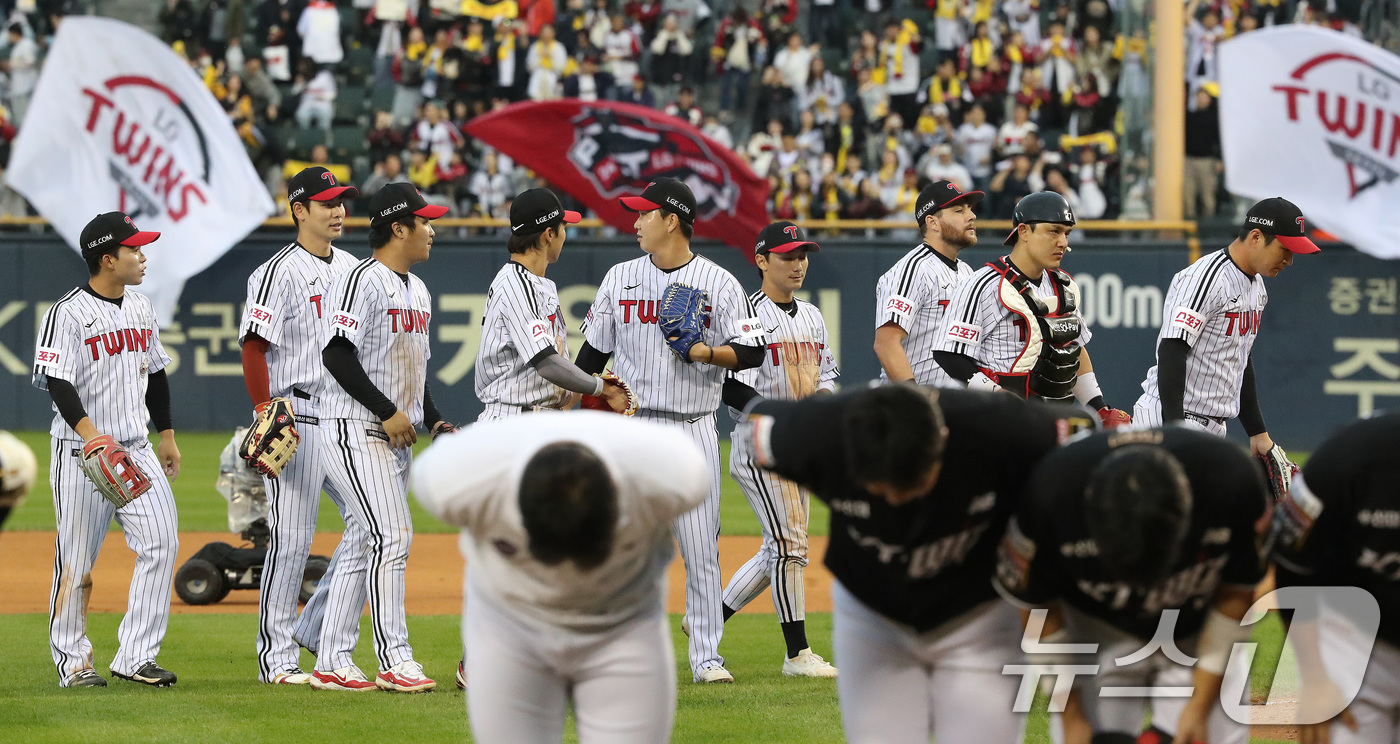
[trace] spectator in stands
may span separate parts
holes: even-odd
[[[663,99],[671,99],[680,87],[688,83],[693,46],[689,34],[682,29],[676,14],[669,14],[664,17],[661,27],[650,44],[651,58],[651,79],[660,88]]]
[[[839,186],[836,173],[826,173],[822,177],[812,203],[812,218],[817,219],[835,220],[841,218],[851,198],[850,194]]]
[[[866,129],[856,118],[856,109],[850,101],[843,101],[837,108],[837,120],[829,129],[828,138],[824,149],[835,157],[834,167],[838,172],[844,171],[847,158],[854,155],[857,160],[866,147]]]
[[[804,108],[799,115],[799,125],[795,140],[796,145],[806,158],[818,160],[825,151],[825,137],[823,131],[817,127],[815,117],[812,111]]]
[[[760,0],[758,10],[758,16],[765,35],[771,44],[780,47],[786,44],[788,36],[795,33],[798,9],[796,0]]]
[[[781,71],[771,65],[764,68],[753,111],[751,127],[752,131],[757,132],[764,128],[771,119],[777,119],[782,122],[784,127],[790,127],[794,123],[793,110],[796,97],[794,91],[784,83]]]
[[[1201,0],[1189,0],[1186,10],[1187,15],[1186,46],[1185,54],[1187,63],[1186,80],[1188,87],[1188,108],[1194,110],[1196,103],[1196,92],[1206,83],[1218,81],[1218,71],[1217,52],[1219,43],[1224,40],[1225,30],[1220,22],[1219,12],[1212,6],[1207,6],[1198,19],[1197,14],[1201,5]]]
[[[886,198],[886,206],[890,209],[884,219],[893,222],[897,222],[904,226],[908,226],[908,232],[901,230],[891,234],[893,236],[912,237],[916,234],[912,228],[915,222],[914,212],[918,194],[920,190],[919,185],[920,181],[916,170],[911,167],[905,169],[898,185],[890,193],[882,193]]]
[[[344,54],[341,43],[340,15],[335,5],[327,0],[312,0],[302,12],[296,26],[297,32],[301,39],[302,54],[319,65],[335,65],[343,60]]]
[[[919,107],[918,92],[922,76],[920,72],[920,54],[922,42],[917,25],[907,19],[902,22],[891,21],[886,24],[883,39],[879,47],[885,73],[884,86],[889,97],[889,110],[900,115],[902,121],[912,126],[917,119]]]
[[[728,127],[721,122],[718,115],[714,113],[707,113],[704,118],[704,122],[701,131],[707,137],[728,150],[734,150],[733,136]]]
[[[680,119],[698,128],[704,123],[704,114],[694,100],[694,91],[689,87],[681,87],[676,101],[666,106],[663,110],[666,114]]]
[[[373,127],[366,135],[366,142],[368,146],[371,161],[378,163],[387,159],[388,155],[401,153],[404,149],[405,139],[401,130],[394,126],[393,116],[389,111],[379,110],[374,113]]]
[[[229,17],[229,5],[228,0],[207,0],[197,24],[198,32],[202,38],[202,44],[215,59],[225,58],[229,40],[228,27]]]
[[[301,46],[300,37],[295,31],[302,13],[307,4],[306,0],[262,0],[258,7],[256,27],[258,38],[267,38],[274,27],[280,28],[287,36],[286,42],[291,49],[292,63],[298,62],[301,56]]]
[[[1001,157],[1006,157],[1023,152],[1023,143],[1027,134],[1038,131],[1039,127],[1029,119],[1029,106],[1018,102],[1013,108],[1011,118],[1002,124],[998,132],[996,142],[997,149]]]
[[[861,182],[865,180],[868,174],[863,170],[861,158],[857,154],[853,153],[846,158],[845,167],[838,172],[838,183],[844,192],[853,199],[859,195]]]
[[[877,79],[878,69],[874,71],[864,69],[859,72],[857,80],[857,94],[863,113],[863,120],[870,125],[876,125],[883,121],[890,113],[890,102],[887,87]]]
[[[1093,28],[1098,32],[1100,38],[1108,38],[1114,35],[1115,30],[1114,13],[1108,2],[1104,0],[1087,0],[1077,18],[1077,35],[1087,39],[1088,29]],[[1277,0],[1265,0],[1265,2],[1277,2]]]
[[[813,43],[844,52],[847,48],[847,34],[841,26],[840,11],[836,0],[813,0],[808,9],[808,36]]]
[[[439,99],[455,87],[455,76],[460,69],[454,64],[449,64],[449,60],[455,60],[457,55],[452,43],[451,33],[445,28],[439,28],[434,34],[434,43],[426,50],[423,60],[423,82],[419,90],[424,99]]]
[[[662,0],[661,7],[661,13],[664,18],[668,16],[676,18],[678,29],[689,38],[693,38],[699,24],[711,16],[711,10],[704,0]]]
[[[336,81],[330,69],[322,69],[304,83],[293,87],[293,93],[301,96],[295,115],[298,126],[304,129],[312,128],[314,123],[324,130],[330,129],[334,113],[335,103],[338,93]]]
[[[991,28],[989,22],[983,21],[975,25],[972,38],[960,49],[958,57],[958,70],[963,75],[969,75],[973,69],[981,69],[986,70],[997,58],[998,46],[991,37]]]
[[[785,182],[784,188],[775,199],[774,215],[777,219],[794,220],[806,220],[812,218],[814,195],[810,173],[804,169],[799,169],[793,175],[789,182]]]
[[[566,77],[563,82],[563,97],[568,98],[575,98],[585,101],[596,101],[610,96],[615,86],[614,80],[610,74],[599,70],[597,57],[591,54],[584,57],[577,73]]]
[[[438,162],[436,176],[437,182],[434,188],[434,193],[443,197],[450,209],[453,217],[463,212],[458,203],[468,204],[467,210],[470,210],[469,201],[465,199],[467,188],[467,178],[469,174],[469,170],[460,151],[454,151],[446,164]]]
[[[1084,28],[1084,36],[1073,62],[1076,75],[1082,81],[1090,75],[1095,76],[1097,84],[1097,93],[1104,98],[1111,96],[1117,81],[1119,62],[1115,52],[1115,44],[1105,39],[1096,25]],[[1094,0],[1100,4],[1103,0]]]
[[[973,97],[969,89],[958,76],[955,62],[952,56],[941,60],[934,75],[925,80],[918,91],[917,100],[921,108],[925,104],[944,105],[952,121],[960,122],[966,105],[972,103]]]
[[[437,162],[435,157],[428,152],[421,150],[412,150],[407,174],[409,181],[415,185],[420,191],[425,193],[430,192],[437,181]]]
[[[1006,16],[1010,29],[1014,33],[1019,33],[1024,43],[1030,46],[1038,46],[1040,42],[1040,16],[1038,4],[1038,0],[1002,0],[1001,7],[1002,13]]]
[[[1023,141],[1023,152],[1031,161],[1031,171],[1029,181],[1033,191],[1039,191],[1045,188],[1044,174],[1049,170],[1060,167],[1063,159],[1062,155],[1058,150],[1046,147],[1039,133],[1034,132],[1026,135]]]
[[[642,48],[639,39],[631,28],[627,27],[625,17],[621,15],[613,15],[610,21],[610,29],[603,40],[605,67],[613,76],[617,86],[624,89],[631,88],[633,79],[639,75],[639,61]]]
[[[641,36],[644,40],[653,38],[662,14],[662,5],[660,0],[629,0],[622,6],[622,13],[641,29]]]
[[[470,101],[486,101],[489,97],[495,60],[492,52],[491,45],[485,35],[483,22],[480,18],[473,17],[468,20],[466,34],[460,43],[458,56],[459,64],[457,83],[457,92],[460,98]]]
[[[232,37],[227,42],[224,54],[224,59],[227,64],[227,69],[231,72],[237,74],[241,74],[246,68],[247,59],[242,49],[241,37]]]
[[[784,124],[782,120],[775,117],[768,121],[766,128],[756,130],[746,147],[753,171],[761,177],[767,176],[771,172],[774,159],[782,147]]]
[[[289,83],[292,79],[291,53],[283,27],[273,26],[266,37],[267,41],[262,50],[262,56],[268,76],[275,83]]]
[[[889,211],[880,197],[880,188],[878,183],[874,178],[868,177],[859,182],[855,196],[847,205],[846,218],[851,219],[857,219],[878,220],[884,218]]]
[[[955,58],[959,49],[966,41],[963,20],[960,16],[960,0],[933,0],[929,5],[934,8],[934,43],[938,56],[938,63]]]
[[[563,44],[555,39],[555,28],[551,25],[546,25],[541,28],[539,37],[530,47],[526,62],[530,73],[527,91],[530,99],[539,101],[557,99],[560,94],[560,83],[569,59]]]
[[[483,155],[480,168],[473,176],[469,187],[476,200],[475,208],[481,216],[492,217],[509,217],[503,211],[502,207],[513,193],[510,177],[499,168],[497,152],[489,150]]]
[[[889,152],[894,153],[899,170],[914,165],[911,154],[916,143],[912,135],[903,128],[902,116],[892,113],[884,119],[884,125],[875,136],[868,138],[867,153],[867,161],[880,164],[884,159],[884,153]],[[898,177],[897,173],[892,177]]]
[[[250,96],[255,113],[270,122],[279,120],[282,101],[281,92],[263,68],[262,58],[253,57],[246,60],[243,73],[244,87]]]
[[[920,110],[920,115],[910,136],[910,153],[926,152],[936,145],[952,141],[956,133],[950,118],[948,107],[942,104],[926,105]]]
[[[798,110],[810,111],[814,115],[816,124],[823,127],[833,124],[837,119],[837,109],[845,99],[845,88],[839,77],[827,70],[825,62],[820,54],[812,56],[806,84],[798,93]]]
[[[954,139],[956,152],[960,154],[960,160],[970,173],[974,190],[987,191],[993,170],[993,152],[997,138],[997,129],[986,121],[985,111],[981,105],[975,104],[969,108],[963,123],[958,129]]]
[[[9,93],[10,109],[10,123],[16,127],[22,124],[38,80],[39,72],[38,58],[39,50],[36,42],[25,35],[23,26],[17,23],[13,23],[8,26],[9,57],[5,67],[10,77]]]
[[[423,105],[423,118],[416,122],[410,133],[410,147],[417,150],[427,151],[435,157],[436,163],[443,164],[450,162],[452,153],[465,142],[463,136],[444,116],[444,112],[438,103],[430,101]]]
[[[848,75],[853,83],[858,81],[860,71],[868,71],[872,72],[883,68],[880,55],[880,38],[872,31],[868,29],[860,31],[860,38],[858,46],[851,58]]]
[[[632,80],[629,88],[621,92],[618,96],[619,101],[638,105],[650,108],[656,108],[656,98],[649,85],[643,76],[635,75]]]
[[[1083,219],[1101,219],[1106,216],[1109,206],[1109,200],[1106,194],[1107,178],[1107,165],[1098,160],[1094,147],[1081,147],[1078,155],[1079,161],[1071,169],[1070,180],[1080,198],[1080,208],[1076,215]]]
[[[931,157],[926,158],[923,165],[920,169],[921,174],[931,181],[946,180],[950,181],[963,191],[970,191],[975,190],[972,175],[967,167],[955,160],[954,155],[954,149],[951,144],[945,143],[936,146],[930,150]]]
[[[1063,22],[1051,19],[1046,37],[1041,42],[1038,56],[1041,61],[1039,68],[1039,81],[1046,91],[1038,121],[1044,128],[1063,128],[1067,121],[1067,112],[1063,102],[1071,96],[1076,80],[1074,61],[1076,53],[1073,39],[1067,33]]]
[[[520,100],[526,75],[524,68],[525,54],[526,50],[522,48],[525,31],[525,25],[508,19],[499,22],[495,29],[494,57],[496,75],[492,94],[494,98],[510,101]]]
[[[414,27],[409,32],[407,42],[396,57],[392,66],[392,74],[396,84],[395,93],[391,109],[395,124],[403,126],[409,123],[422,98],[420,90],[424,80],[424,65],[428,49],[422,28]]]
[[[1184,175],[1183,182],[1183,217],[1191,221],[1199,216],[1210,217],[1216,214],[1216,196],[1219,174],[1223,172],[1218,107],[1211,93],[1212,87],[1206,86],[1196,91],[1192,107],[1186,114]]]
[[[999,165],[1000,169],[992,179],[989,186],[992,205],[991,219],[1012,219],[1015,204],[1023,197],[1035,191],[1030,184],[1031,162],[1025,153],[1014,155],[1004,168]]]
[[[780,147],[774,156],[773,168],[786,180],[790,179],[792,174],[799,169],[805,169],[809,167],[804,154],[797,146],[795,134],[789,130],[785,130],[782,135]]]
[[[1079,219],[1089,219],[1078,193],[1069,182],[1062,171],[1058,169],[1050,169],[1045,172],[1045,189],[1061,194],[1066,200],[1075,216],[1085,215]]]
[[[1047,117],[1047,112],[1051,104],[1051,93],[1044,87],[1040,69],[1035,67],[1027,67],[1022,69],[1021,83],[1013,97],[1014,103],[1025,106],[1028,110],[1030,119],[1040,126],[1050,127],[1053,123],[1053,117]]]
[[[819,50],[818,45],[804,46],[801,34],[794,33],[788,36],[786,45],[775,54],[772,64],[781,72],[784,83],[796,93],[805,89],[807,82],[812,60]]]
[[[372,173],[363,183],[359,189],[363,197],[369,197],[389,183],[405,182],[409,180],[403,170],[400,156],[395,151],[386,155],[382,161],[376,162]]]
[[[737,2],[732,12],[719,25],[711,55],[716,60],[717,70],[722,76],[720,86],[720,106],[722,118],[731,122],[735,108],[742,110],[747,108],[749,82],[753,68],[763,63],[767,50],[766,41],[758,22],[750,16],[747,9]]]
[[[181,40],[188,51],[193,52],[193,46],[197,44],[197,13],[191,0],[167,0],[159,15],[159,21],[161,25],[162,38],[170,44]]]

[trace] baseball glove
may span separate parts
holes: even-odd
[[[439,421],[431,428],[431,435],[433,442],[440,436],[452,433],[458,430],[454,424],[446,421]]]
[[[239,449],[239,455],[261,473],[272,478],[278,477],[297,449],[300,440],[295,425],[295,417],[289,400],[285,398],[276,398],[255,407],[256,421],[248,431]]]
[[[37,464],[33,452],[30,448],[8,431],[0,430],[0,524],[4,521],[5,510],[18,508],[34,483],[37,473]]]
[[[1268,477],[1269,485],[1276,501],[1282,500],[1288,495],[1294,473],[1298,471],[1298,466],[1289,460],[1281,446],[1274,444],[1270,450],[1260,458],[1264,462]]]
[[[689,350],[702,340],[704,331],[708,323],[708,295],[704,290],[680,283],[672,283],[664,290],[657,312],[657,320],[668,345],[683,361],[690,363]]]
[[[87,442],[83,448],[80,463],[80,467],[104,497],[118,508],[124,507],[151,488],[151,482],[125,449],[109,435],[101,435]]]
[[[618,413],[628,416],[634,415],[639,408],[639,399],[629,386],[624,382],[613,372],[607,371],[598,376],[603,379],[605,387],[611,386],[619,388],[626,397],[627,405],[623,410],[618,410],[612,407],[602,396],[582,395],[580,399],[580,408]]]
[[[1131,425],[1132,419],[1130,415],[1124,411],[1105,406],[1097,411],[1102,422],[1103,428],[1110,429]]]

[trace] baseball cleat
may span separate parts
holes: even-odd
[[[381,670],[374,682],[382,690],[412,693],[435,690],[437,682],[425,676],[421,665],[411,659],[401,662],[386,670]]]
[[[93,669],[89,668],[78,671],[71,675],[66,686],[70,688],[89,687],[107,687],[107,681],[98,674]]]
[[[785,659],[782,669],[782,673],[787,676],[822,678],[837,678],[837,669],[824,659],[807,648],[800,651],[796,657]]]
[[[722,666],[703,669],[696,681],[700,683],[713,684],[723,684],[732,683],[734,679],[733,675]]]
[[[304,672],[299,667],[293,667],[279,672],[273,676],[271,683],[275,684],[292,685],[305,685],[310,684],[312,675]]]
[[[464,690],[466,689],[466,677],[464,663],[464,659],[459,662],[455,676],[455,683],[458,688]]]
[[[169,687],[177,681],[176,675],[162,668],[153,661],[148,661],[129,676],[112,669],[112,673],[115,677],[156,687]]]
[[[312,673],[309,683],[313,690],[332,690],[358,692],[368,691],[377,689],[375,684],[355,664],[340,668],[330,672],[316,671]]]

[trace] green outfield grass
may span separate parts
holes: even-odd
[[[443,686],[438,692],[416,695],[327,693],[257,684],[253,650],[257,619],[252,615],[173,615],[160,660],[181,679],[173,688],[157,690],[115,679],[107,689],[59,690],[46,642],[46,618],[41,615],[0,616],[0,636],[10,640],[6,675],[0,676],[0,739],[11,742],[138,741],[143,743],[211,741],[284,744],[290,741],[470,741],[463,697],[451,684],[460,642],[456,616],[409,617],[409,625],[416,656]],[[837,742],[842,739],[834,682],[788,678],[780,674],[782,641],[771,615],[738,615],[729,622],[721,650],[737,679],[736,685],[691,685],[683,654],[676,665],[681,684],[673,741],[679,744]],[[99,672],[106,678],[120,615],[96,614],[88,620]],[[807,616],[816,651],[830,655],[830,614],[816,613]],[[1049,744],[1043,701],[1028,725],[1027,744]],[[356,661],[371,674],[375,668],[367,619]],[[676,649],[685,649],[678,618],[672,617]],[[570,730],[564,741],[577,741]]]
[[[181,530],[227,532],[227,503],[214,489],[220,453],[233,433],[190,432],[176,435],[182,456],[182,471],[173,484]],[[55,530],[52,497],[47,475],[50,453],[50,440],[47,432],[13,432],[34,450],[39,466],[40,476],[26,502],[7,522],[6,530]],[[721,456],[726,469],[722,482],[721,520],[724,535],[761,535],[757,520],[738,486],[727,474],[729,443],[721,440]],[[456,531],[422,510],[414,499],[409,498],[415,530],[420,533],[440,533]],[[323,496],[318,525],[320,531],[342,531],[343,524],[330,501]],[[826,535],[828,526],[828,512],[821,502],[812,505],[811,534]],[[419,451],[427,446],[426,437],[414,448]]]

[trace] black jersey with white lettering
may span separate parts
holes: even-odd
[[[1153,638],[1163,610],[1179,609],[1174,636],[1184,639],[1200,631],[1218,586],[1254,587],[1265,575],[1256,528],[1268,512],[1270,497],[1260,462],[1244,449],[1217,436],[1179,426],[1163,428],[1099,433],[1072,443],[1044,458],[1031,476],[998,553],[997,590],[1021,606],[1045,606],[1058,599],[1117,628],[1146,640]],[[1166,577],[1149,588],[1137,588],[1113,579],[1100,558],[1086,522],[1085,492],[1093,469],[1117,448],[1137,444],[1160,445],[1181,463],[1192,490],[1191,521],[1178,558]]]
[[[1094,426],[1081,409],[1025,402],[1003,393],[942,390],[939,400],[949,432],[941,474],[930,494],[897,507],[870,493],[850,478],[841,431],[844,410],[863,405],[863,391],[817,396],[794,402],[765,400],[752,411],[773,418],[766,444],[772,455],[772,470],[808,488],[831,509],[830,537],[824,563],[855,597],[887,617],[922,632],[932,629],[995,597],[990,581],[995,565],[995,549],[1014,506],[1014,498],[1034,465],[1072,432]]]
[[[1380,638],[1400,647],[1400,412],[1355,422],[1330,436],[1308,460],[1300,477],[1294,477],[1291,499],[1314,502],[1306,505],[1316,516],[1309,534],[1298,544],[1278,544],[1275,555],[1278,585],[1356,586],[1369,592],[1379,603],[1381,614]]]

